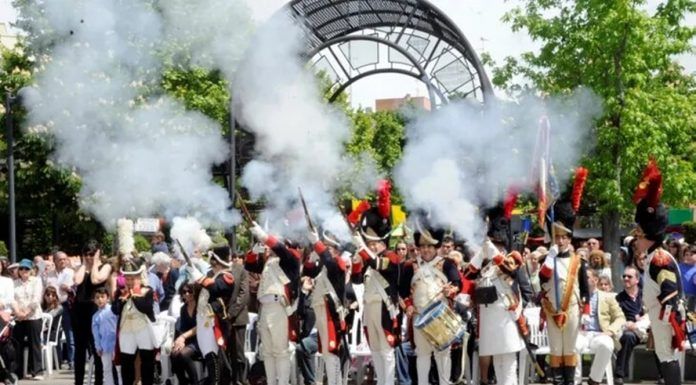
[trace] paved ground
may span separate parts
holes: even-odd
[[[62,385],[71,385],[74,383],[73,379],[73,375],[72,371],[63,370],[53,373],[52,377],[47,377],[41,382],[29,380],[23,380],[19,383],[23,385],[39,384]],[[626,385],[640,384],[643,385],[652,385],[656,383],[653,381],[643,381],[643,382],[628,384],[627,382]],[[696,384],[696,382],[687,381],[689,382],[684,382],[684,384]],[[529,385],[535,385],[534,383]]]

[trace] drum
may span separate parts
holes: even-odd
[[[430,343],[437,349],[441,351],[446,349],[453,343],[464,335],[465,331],[465,325],[457,314],[448,307],[443,301],[437,300],[427,306],[423,312],[417,317],[414,323],[414,327],[422,331]]]

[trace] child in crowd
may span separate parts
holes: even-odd
[[[104,385],[114,385],[114,376],[112,366],[114,355],[116,339],[116,332],[117,316],[112,312],[109,300],[109,293],[105,287],[101,287],[96,289],[94,297],[95,302],[98,308],[92,319],[92,332],[94,337],[95,349],[97,354],[100,358],[103,366],[104,380]],[[120,372],[117,376],[120,384]]]

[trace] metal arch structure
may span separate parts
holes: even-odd
[[[395,73],[412,77],[425,83],[432,104],[436,106],[447,104],[452,97],[473,99],[483,103],[492,92],[492,86],[477,55],[466,38],[452,20],[427,0],[292,0],[281,9],[305,26],[307,33],[305,54],[307,62],[317,71],[325,71],[333,81],[334,89],[330,102],[356,81],[376,74]]]

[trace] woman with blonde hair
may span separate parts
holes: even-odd
[[[598,276],[606,275],[611,277],[611,270],[608,265],[603,251],[599,250],[595,250],[590,253],[588,259],[588,268],[595,270],[598,274]]]

